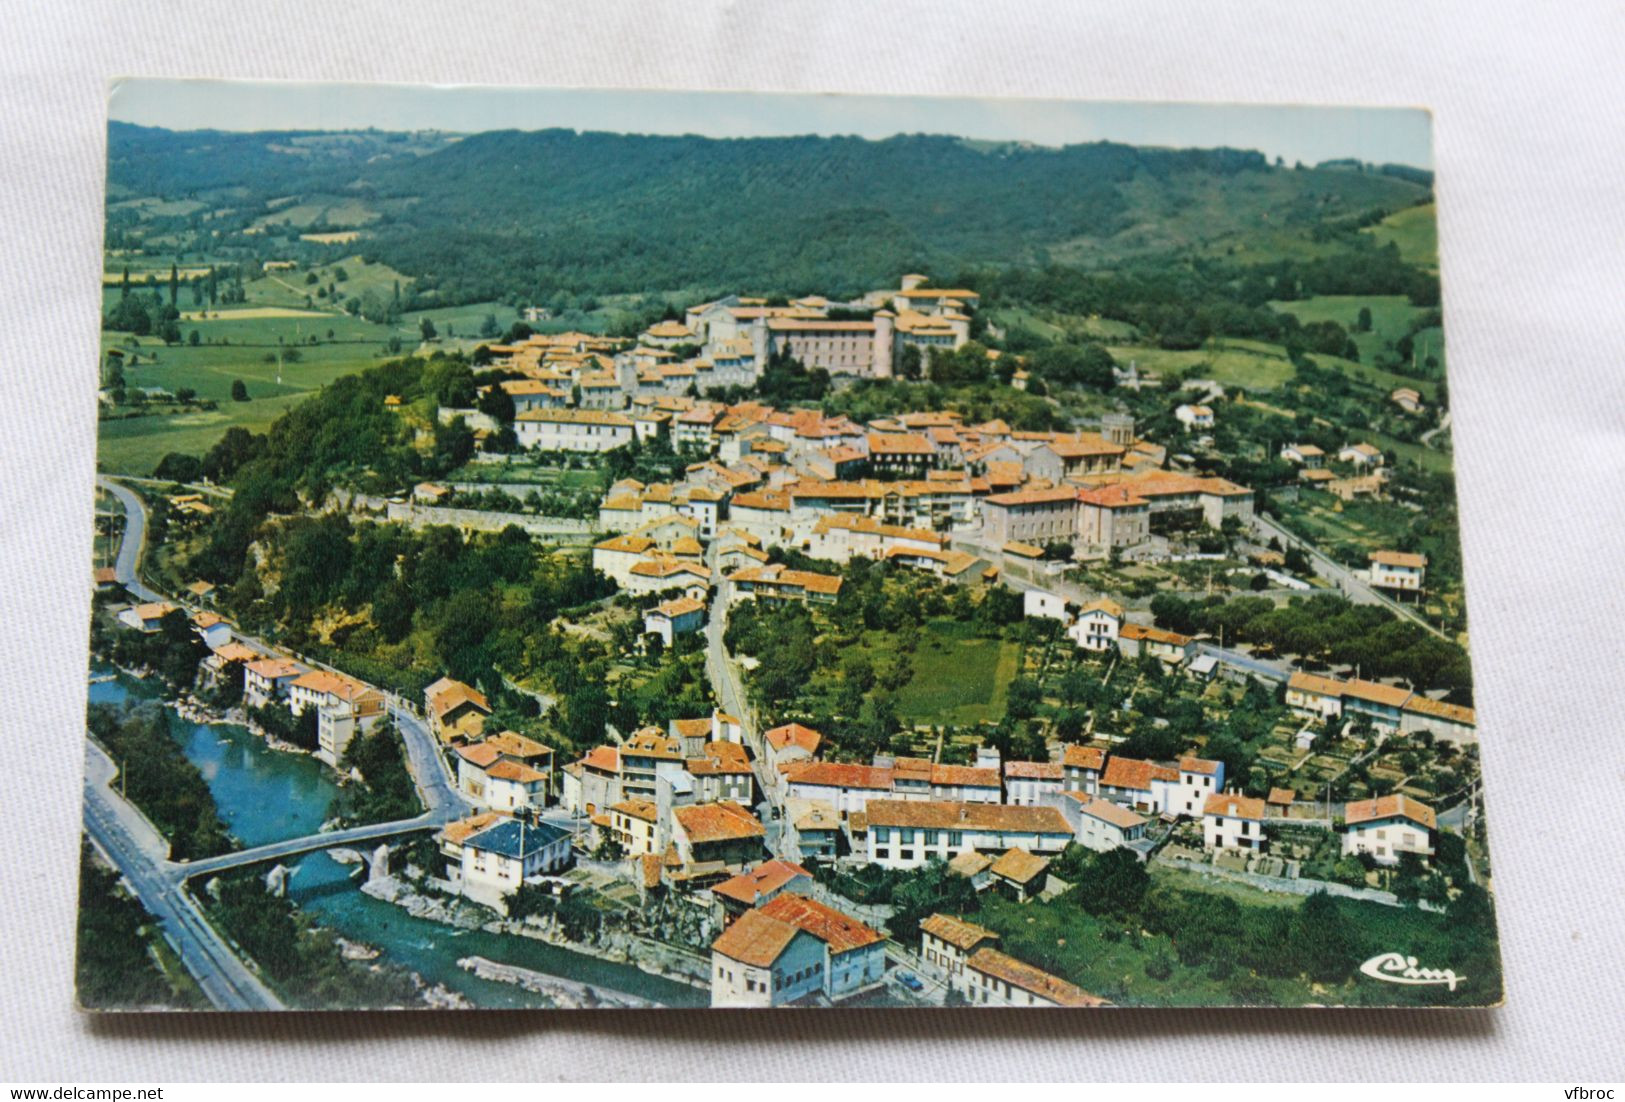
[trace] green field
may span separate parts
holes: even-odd
[[[964,725],[996,720],[1003,714],[1007,689],[1020,670],[1021,648],[1015,642],[979,637],[972,624],[949,620],[930,620],[912,657],[914,677],[898,694],[898,715],[905,723]],[[875,634],[864,641],[878,664],[895,651],[895,639]]]
[[[265,356],[277,354],[275,345],[238,345],[163,346],[148,339],[139,351],[158,356],[158,361],[125,369],[126,384],[135,387],[189,388],[220,403],[216,411],[192,411],[175,415],[154,415],[103,422],[99,427],[98,462],[100,469],[117,473],[148,474],[166,452],[174,451],[202,454],[230,427],[238,425],[261,432],[280,414],[308,393],[342,375],[362,370],[379,361],[380,345],[371,341],[300,346],[298,363],[265,363]],[[233,402],[230,395],[233,380],[245,382],[251,401]],[[119,334],[104,334],[105,346],[131,347]]]
[[[1280,346],[1261,342],[1226,338],[1211,340],[1202,348],[1190,350],[1172,350],[1136,345],[1108,346],[1111,354],[1121,365],[1136,364],[1141,372],[1152,372],[1165,378],[1195,367],[1198,377],[1210,378],[1227,387],[1240,387],[1249,391],[1277,389],[1293,377],[1295,369]]]
[[[1438,271],[1438,255],[1436,205],[1431,202],[1401,210],[1389,216],[1376,225],[1361,231],[1371,235],[1380,244],[1396,243],[1403,259],[1432,271]]]

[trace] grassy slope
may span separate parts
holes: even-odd
[[[1391,241],[1396,244],[1405,260],[1433,271],[1438,271],[1438,254],[1436,205],[1430,202],[1401,210],[1363,231],[1374,237],[1379,244],[1385,245]]]

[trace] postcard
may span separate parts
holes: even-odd
[[[77,997],[85,1009],[1491,1006],[1502,996],[1454,480],[1428,114],[1405,110],[127,80],[114,87],[109,118]]]

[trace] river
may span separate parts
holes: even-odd
[[[359,871],[318,852],[299,859],[289,880],[289,898],[325,927],[350,940],[380,949],[384,959],[418,973],[427,982],[459,992],[480,1008],[547,1007],[549,999],[514,985],[481,979],[457,966],[458,959],[474,956],[632,994],[673,1006],[702,1006],[708,1001],[705,991],[651,975],[631,966],[607,961],[526,938],[463,930],[411,916],[403,909],[359,892]],[[247,847],[313,833],[326,821],[339,790],[331,772],[308,755],[273,751],[239,724],[195,724],[170,711],[170,729],[188,758],[199,768],[230,831]],[[154,697],[148,686],[122,675],[89,687],[90,702],[118,703]]]

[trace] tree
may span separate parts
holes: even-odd
[[[1139,913],[1150,885],[1150,877],[1140,859],[1131,851],[1124,847],[1097,853],[1090,859],[1085,877],[1070,892],[1078,903],[1093,914],[1128,917]]]
[[[437,331],[435,326],[431,319],[426,316],[420,320],[420,332],[423,341],[427,342],[436,340],[437,335]]]
[[[230,393],[232,400],[238,402],[246,402],[251,400],[247,390],[246,385],[241,379],[232,381]]]
[[[1368,306],[1362,306],[1359,310],[1355,326],[1355,330],[1359,332],[1370,332],[1373,324],[1372,312]]]

